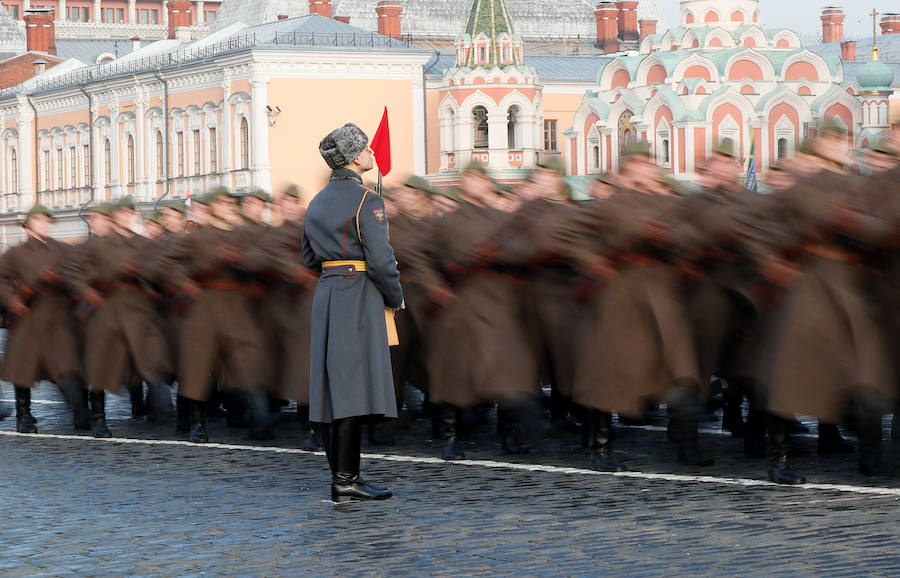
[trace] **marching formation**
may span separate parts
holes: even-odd
[[[90,208],[90,239],[74,248],[51,238],[51,213],[38,205],[24,219],[28,240],[0,256],[0,293],[9,335],[2,377],[15,386],[17,431],[36,434],[29,389],[44,378],[58,385],[72,409],[74,427],[109,437],[104,408],[105,393],[129,390],[134,414],[162,424],[174,416],[177,432],[205,443],[208,412],[224,413],[229,425],[248,428],[252,439],[271,439],[278,409],[294,399],[306,424],[306,447],[317,450],[339,431],[327,409],[354,399],[333,401],[310,414],[311,328],[317,284],[328,283],[329,315],[357,315],[336,277],[366,273],[380,291],[359,297],[395,309],[399,345],[390,349],[390,364],[363,351],[370,374],[390,371],[399,412],[407,384],[424,391],[445,460],[462,459],[463,412],[496,404],[501,445],[509,453],[526,452],[542,417],[543,386],[550,388],[550,420],[561,428],[577,423],[594,468],[615,472],[626,468],[614,451],[613,412],[622,420],[640,422],[650,407],[665,402],[669,437],[680,461],[699,467],[712,464],[697,435],[715,383],[725,384],[723,428],[743,437],[746,456],[767,459],[770,480],[790,484],[806,481],[789,460],[796,413],[819,419],[819,452],[848,454],[855,448],[839,434],[839,423],[858,432],[859,471],[866,475],[894,475],[881,455],[883,415],[897,412],[900,335],[900,129],[850,164],[846,132],[827,121],[816,138],[766,174],[764,194],[743,187],[740,164],[726,143],[704,163],[696,192],[670,179],[652,162],[646,143],[634,143],[623,152],[620,171],[592,182],[589,201],[572,201],[562,168],[551,161],[536,168],[526,181],[508,188],[497,184],[477,162],[464,169],[457,191],[438,191],[416,176],[368,204],[333,183],[327,207],[319,203],[317,220],[340,208],[344,236],[331,247],[312,246],[327,234],[305,229],[306,208],[300,191],[292,186],[271,201],[261,191],[237,198],[222,188],[185,204],[163,204],[158,214],[143,220],[129,200]],[[348,257],[348,247],[368,247],[386,224],[403,295],[379,271],[393,271],[393,265],[375,263],[390,253]],[[396,414],[380,400],[367,400],[370,443],[379,443],[378,417]],[[357,380],[357,368],[337,372],[331,360],[326,371],[312,363],[313,380]],[[352,334],[328,334],[328,350],[354,347]],[[365,142],[332,167],[337,172],[364,152]]]

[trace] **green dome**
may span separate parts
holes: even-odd
[[[894,80],[894,74],[892,68],[887,64],[879,60],[874,60],[867,63],[860,68],[857,74],[857,81],[863,91],[878,90],[889,90]]]

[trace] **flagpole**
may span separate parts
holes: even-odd
[[[378,178],[376,192],[380,195],[382,195],[382,174],[380,168],[378,171]]]

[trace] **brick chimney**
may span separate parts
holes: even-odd
[[[640,20],[639,23],[640,40],[643,41],[647,36],[656,34],[657,28],[657,20]]]
[[[335,16],[334,19],[341,22],[345,24],[350,24],[351,16]]]
[[[26,50],[31,51],[37,51],[56,55],[55,36],[55,28],[54,24],[55,14],[53,8],[35,8],[25,12],[24,17],[26,32]]]
[[[844,36],[843,25],[845,18],[843,10],[838,7],[825,7],[822,12],[821,16],[823,35],[823,43],[841,42]]]
[[[400,38],[401,34],[401,21],[402,3],[398,0],[380,0],[376,6],[376,13],[378,17],[378,33],[382,35],[389,36],[393,38]]]
[[[840,43],[841,49],[841,60],[847,62],[851,62],[856,60],[856,41],[844,41]]]
[[[618,9],[614,2],[600,2],[595,9],[595,13],[597,28],[597,37],[596,46],[608,54],[619,51],[618,32]]]
[[[168,39],[176,39],[176,28],[186,28],[191,26],[193,5],[192,2],[185,0],[170,0],[168,3]]]
[[[629,42],[638,41],[640,37],[639,34],[637,12],[638,4],[638,0],[620,0],[615,3],[618,13],[617,33],[619,38],[624,42]]]
[[[310,0],[309,5],[309,14],[316,14],[328,18],[332,18],[332,11],[331,0]]]
[[[883,15],[880,23],[882,34],[886,35],[891,34],[900,34],[900,13],[887,13]]]

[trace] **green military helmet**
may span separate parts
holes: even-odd
[[[735,145],[734,140],[727,138],[721,141],[715,149],[714,152],[717,154],[725,156],[732,158],[736,158]]]
[[[144,220],[158,224],[161,224],[161,211],[154,211],[144,216]]]
[[[814,149],[810,140],[804,140],[801,144],[796,150],[797,153],[808,155],[815,155],[816,153]]]
[[[614,177],[611,173],[607,172],[595,176],[595,180],[613,187],[617,185],[615,182]]]
[[[435,194],[435,190],[427,180],[417,175],[411,175],[404,183],[405,186],[412,188],[430,195],[431,194]]]
[[[197,197],[192,197],[198,204],[209,205],[215,200],[222,197],[232,198],[232,193],[226,186],[220,186],[207,193],[200,195]]]
[[[684,196],[688,195],[692,192],[689,186],[669,175],[665,175],[660,178],[660,182],[674,194],[678,196]]]
[[[434,195],[442,197],[447,198],[459,204],[462,200],[462,197],[456,192],[452,190],[443,188],[435,188],[434,191]]]
[[[263,190],[258,188],[254,188],[249,191],[245,194],[240,197],[242,199],[251,198],[255,198],[267,203],[271,202],[271,196]]]
[[[28,221],[33,217],[37,215],[44,215],[54,221],[54,218],[50,211],[46,206],[39,204],[35,204],[26,214],[23,221],[23,224],[27,224]]]
[[[561,159],[556,156],[550,156],[548,155],[541,159],[536,165],[536,167],[552,171],[557,173],[562,177],[566,177],[566,169]]]
[[[463,171],[463,174],[473,173],[472,172],[487,176],[488,174],[487,169],[483,163],[477,159],[472,159]]]
[[[827,134],[846,135],[848,134],[848,129],[843,123],[838,121],[836,117],[830,116],[826,116],[823,121],[820,128],[820,134],[823,135]]]
[[[111,217],[113,212],[114,206],[110,203],[106,202],[102,202],[88,208],[88,213],[93,213],[102,215],[107,217]]]
[[[645,141],[634,141],[625,147],[623,153],[623,157],[638,156],[651,157],[649,144]]]
[[[297,199],[303,198],[299,187],[295,184],[292,184],[283,190],[282,195],[291,197]]]
[[[132,198],[129,196],[125,196],[120,199],[114,204],[112,206],[113,211],[121,209],[135,210],[135,205]]]
[[[161,206],[161,210],[169,209],[180,213],[183,215],[187,215],[187,207],[185,203],[181,201],[171,201]]]
[[[900,152],[886,139],[879,139],[871,148],[872,151],[878,153],[894,156],[900,156]]]

